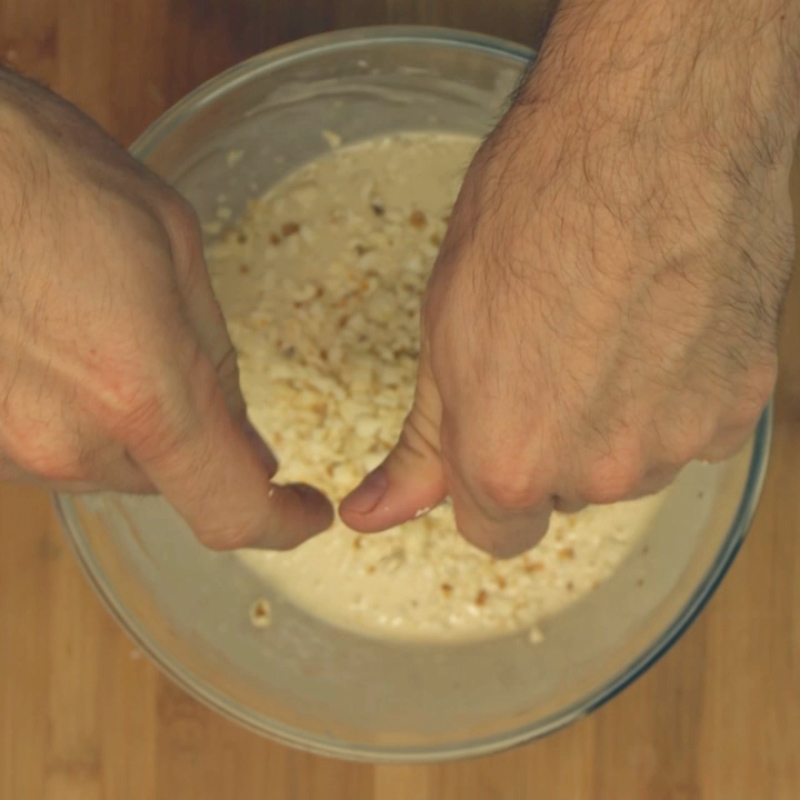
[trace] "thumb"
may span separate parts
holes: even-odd
[[[180,413],[163,416],[145,432],[141,430],[125,438],[131,456],[158,489],[190,525],[201,542],[214,549],[227,550],[245,547],[284,549],[293,547],[331,525],[333,516],[329,501],[317,491],[304,485],[277,486],[270,481],[274,466],[253,442],[254,432],[231,417],[213,365],[207,359],[201,359],[184,394],[188,401]]]
[[[348,527],[361,532],[375,532],[384,530],[421,515],[444,499],[447,492],[439,445],[439,433],[442,413],[440,397],[433,378],[429,357],[423,352],[419,368],[414,404],[405,421],[399,441],[384,462],[364,479],[360,486],[343,500],[339,509],[340,516]]]

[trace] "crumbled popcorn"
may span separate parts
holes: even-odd
[[[419,349],[420,302],[465,168],[477,144],[475,139],[441,134],[402,134],[342,148],[336,134],[323,132],[333,151],[296,171],[254,203],[241,221],[232,223],[208,253],[213,280],[238,351],[242,386],[253,424],[272,445],[281,462],[279,481],[313,483],[337,502],[384,459],[396,441],[413,398]],[[239,556],[286,598],[335,623],[374,634],[413,638],[490,635],[522,630],[537,642],[538,621],[563,609],[607,577],[624,558],[657,509],[660,497],[607,508],[593,508],[572,516],[555,515],[548,535],[534,551],[500,562],[472,547],[458,535],[450,502],[418,510],[411,522],[384,534],[356,535],[337,520],[331,530],[288,553],[248,551]]]
[[[241,160],[244,155],[244,150],[239,149],[229,151],[226,155],[226,163],[229,168],[234,168]]]
[[[322,135],[331,148],[331,149],[335,149],[340,147],[342,143],[342,139],[340,135],[333,131],[329,130],[323,130]]]
[[[534,625],[529,631],[528,637],[531,644],[538,644],[544,641],[544,635],[540,628]]]
[[[270,602],[264,598],[260,598],[251,605],[250,612],[250,620],[253,626],[257,628],[266,628],[270,626],[272,622],[272,608]]]

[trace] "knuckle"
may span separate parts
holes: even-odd
[[[168,450],[180,447],[181,443],[188,438],[192,431],[190,414],[181,412],[182,404],[169,397],[167,393],[144,387],[139,391],[132,390],[123,397],[115,397],[113,401],[104,403],[99,412],[99,421],[113,438],[128,445],[137,457],[148,461],[158,457]]]
[[[100,422],[123,441],[134,441],[156,429],[160,431],[163,427],[163,420],[166,415],[166,404],[156,390],[148,385],[146,380],[125,374],[119,377],[108,375],[96,388],[96,411]]]
[[[482,466],[474,478],[474,482],[481,496],[487,499],[490,504],[503,510],[518,511],[527,509],[539,502],[542,496],[541,489],[543,482],[536,470],[526,469],[513,463],[512,457]]]
[[[717,412],[713,411],[703,416],[694,414],[681,420],[676,418],[673,423],[665,428],[659,442],[660,446],[656,464],[673,470],[679,470],[697,458],[703,451],[713,436],[716,425]]]
[[[662,460],[663,466],[673,469],[681,469],[698,457],[707,444],[708,438],[697,434],[679,431],[673,434],[665,448]]]
[[[86,463],[87,459],[81,448],[65,439],[56,438],[51,441],[44,442],[37,436],[30,437],[23,434],[14,437],[13,442],[8,449],[8,454],[19,467],[25,471],[47,481],[71,482],[82,481],[87,477]]]
[[[95,420],[109,436],[131,448],[139,458],[154,459],[168,450],[177,448],[194,434],[198,419],[194,409],[209,406],[219,389],[216,373],[208,360],[201,357],[188,365],[188,369],[180,374],[168,367],[157,367],[122,366],[109,369],[98,375],[88,391],[87,405]]]
[[[644,473],[642,461],[635,449],[625,450],[621,448],[616,452],[596,460],[591,466],[579,489],[578,493],[582,500],[589,504],[600,505],[613,503],[629,497],[635,493],[642,480]]]

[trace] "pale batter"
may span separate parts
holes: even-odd
[[[244,219],[209,250],[210,267],[240,359],[241,381],[252,421],[281,458],[280,482],[311,482],[337,502],[380,462],[396,440],[413,396],[417,355],[420,300],[465,169],[477,145],[476,139],[442,134],[404,134],[340,149],[330,137],[332,152],[295,172],[252,206]],[[575,516],[555,516],[546,539],[534,550],[510,561],[497,561],[466,543],[457,533],[451,508],[446,504],[388,533],[358,536],[337,521],[331,530],[288,553],[248,551],[240,558],[291,601],[332,622],[364,632],[408,638],[436,638],[499,634],[527,626],[538,639],[537,621],[560,611],[607,577],[630,551],[663,500],[661,496],[609,507],[589,509]]]

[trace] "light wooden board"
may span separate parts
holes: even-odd
[[[100,606],[68,551],[43,493],[35,490],[0,486],[0,800],[255,800],[515,800],[528,797],[544,800],[795,800],[800,794],[800,375],[800,290],[795,289],[788,305],[783,334],[783,365],[772,466],[756,525],[727,579],[697,623],[657,666],[614,701],[584,721],[549,738],[513,752],[470,762],[428,767],[376,767],[348,764],[297,753],[256,737],[204,709],[165,679],[146,661]],[[187,90],[235,61],[282,41],[326,29],[384,22],[423,22],[470,28],[532,42],[542,23],[542,7],[525,0],[145,0],[0,0],[0,53],[76,101],[126,144]]]

